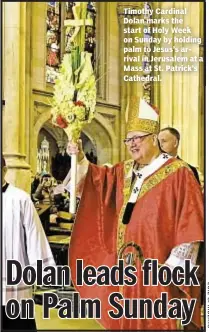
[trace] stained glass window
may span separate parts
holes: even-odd
[[[93,21],[93,26],[86,26],[85,33],[85,50],[90,53],[92,53],[92,61],[93,67],[95,66],[96,56],[95,51],[96,53],[96,11],[95,2],[88,2],[87,9],[87,18],[91,18]]]
[[[61,29],[61,16],[60,14],[61,10],[61,6],[59,2],[48,2],[47,5],[47,17],[46,22],[47,28],[46,45],[47,49],[46,56],[46,81],[50,83],[54,83],[55,79],[56,79],[59,68],[59,66],[61,59],[60,49]]]
[[[75,27],[71,26],[64,27],[64,20],[74,20],[73,7],[75,6],[75,2],[71,2],[47,2],[47,41],[46,45],[47,49],[46,66],[46,81],[50,83],[54,83],[58,73],[59,67],[63,53],[70,53],[74,47],[74,43],[72,42],[71,38],[75,31]],[[86,51],[92,54],[92,61],[93,67],[95,66],[96,56],[96,11],[95,2],[88,2],[87,6],[87,10],[86,19],[93,19],[93,25],[91,26],[85,25],[85,50]]]
[[[69,26],[71,27],[67,27],[65,31],[65,51],[66,53],[70,53],[71,52],[73,47],[74,47],[74,43],[71,40],[71,38],[75,30],[75,27]],[[74,18],[73,10],[72,9],[74,5],[74,2],[65,2],[65,19],[68,20],[68,19],[73,20]]]

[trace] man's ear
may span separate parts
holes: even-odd
[[[4,178],[6,178],[7,170],[8,170],[7,166],[4,166],[2,169],[2,181],[3,181],[7,180]]]
[[[177,148],[179,144],[179,142],[176,138],[175,140],[174,147]]]

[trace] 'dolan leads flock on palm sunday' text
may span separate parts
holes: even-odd
[[[110,267],[103,265],[98,267],[90,266],[84,266],[82,258],[76,261],[76,280],[73,280],[75,288],[80,287],[84,285],[88,287],[96,286],[101,287],[111,286],[115,287],[115,292],[108,294],[108,301],[111,307],[108,313],[109,317],[113,319],[118,319],[122,318],[131,319],[150,319],[155,318],[160,319],[165,318],[180,319],[183,326],[190,323],[196,303],[196,299],[189,298],[173,299],[169,299],[166,291],[161,293],[161,296],[153,301],[149,298],[125,298],[119,291],[119,286],[130,287],[137,285],[137,270],[135,266],[129,265],[125,265],[123,260],[119,260],[117,265]],[[72,285],[71,274],[71,269],[67,266],[47,266],[43,268],[42,260],[38,260],[36,267],[32,266],[26,266],[23,270],[19,261],[13,260],[7,260],[7,268],[6,285],[11,288],[17,286],[20,282],[28,286],[43,286],[52,287],[59,286],[64,287]],[[102,316],[102,301],[98,298],[80,298],[78,291],[72,291],[71,297],[59,299],[57,293],[49,290],[43,294],[43,319],[49,319],[51,309],[57,309],[57,314],[60,319],[83,318],[89,318],[100,319]],[[163,265],[159,267],[158,260],[152,259],[146,259],[141,266],[141,273],[144,287],[163,285],[166,289],[171,283],[177,287],[186,286],[200,286],[196,274],[199,267],[191,265],[190,260],[185,260],[185,267],[177,266],[172,270],[167,266]],[[34,312],[35,304],[33,299],[23,299],[19,301],[12,299],[6,303],[6,312],[8,317],[12,319],[20,315],[23,318],[34,318]]]

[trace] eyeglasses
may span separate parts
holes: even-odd
[[[127,145],[130,145],[133,141],[133,143],[142,142],[144,138],[149,136],[153,134],[150,133],[149,134],[141,136],[137,136],[137,135],[130,138],[128,138],[124,139],[124,143]]]

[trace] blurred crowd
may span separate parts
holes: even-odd
[[[33,181],[31,185],[31,198],[35,205],[42,204],[49,205],[51,206],[50,211],[50,213],[54,214],[58,212],[59,211],[64,211],[68,212],[69,210],[69,193],[68,191],[64,189],[63,193],[55,194],[54,191],[57,186],[63,182],[58,180],[56,180],[51,174],[47,173],[37,173],[35,176]]]

